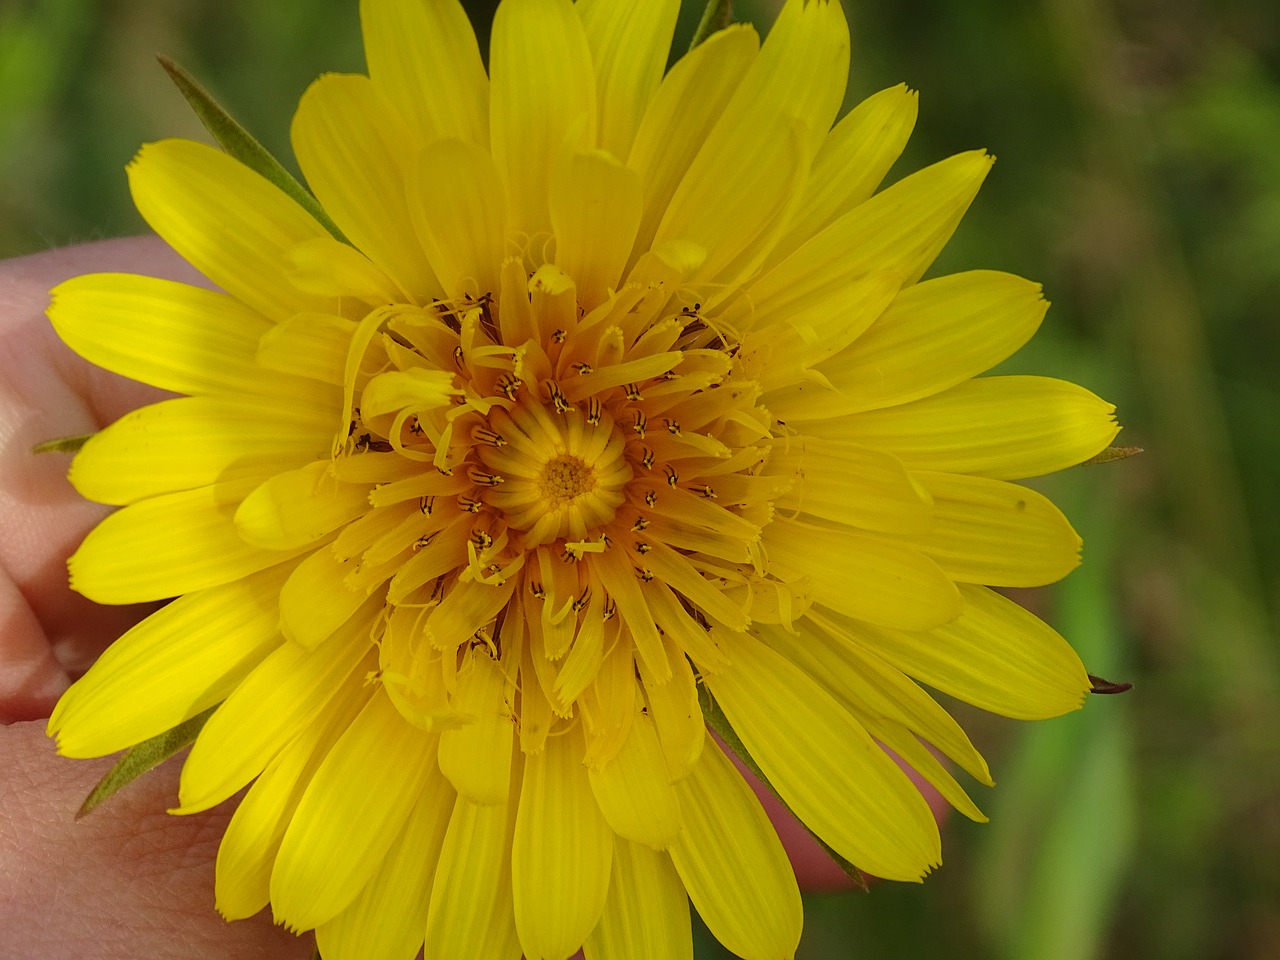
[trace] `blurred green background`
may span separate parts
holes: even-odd
[[[1082,714],[1026,726],[955,707],[992,764],[1000,789],[974,794],[994,822],[981,827],[955,817],[945,830],[946,865],[922,887],[882,884],[868,892],[810,898],[800,957],[1203,960],[1280,958],[1280,671],[1277,667],[1276,616],[1280,598],[1280,322],[1280,5],[1273,0],[1041,0],[1012,4],[997,0],[850,0],[854,53],[849,102],[903,80],[921,91],[921,116],[913,141],[891,179],[958,150],[985,146],[1001,159],[935,273],[982,265],[1040,279],[1055,304],[1042,333],[1007,368],[1074,378],[1117,403],[1126,428],[1119,441],[1148,451],[1127,462],[1072,470],[1041,485],[1067,510],[1086,540],[1086,565],[1059,586],[1019,596],[1070,637],[1093,673],[1136,684],[1123,698],[1092,698]],[[251,0],[0,0],[0,256],[146,230],[130,204],[122,168],[142,141],[203,133],[152,57],[166,52],[195,73],[279,156],[288,157],[288,119],[299,94],[318,72],[362,70],[356,0],[266,4]],[[735,8],[766,30],[778,4],[759,0]],[[676,48],[686,45],[702,3],[688,0]],[[476,2],[471,12],[484,33],[494,4]],[[703,935],[699,957],[725,956]]]

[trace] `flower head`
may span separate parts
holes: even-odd
[[[105,604],[179,597],[126,634],[63,699],[49,724],[64,754],[92,757],[138,743],[217,705],[184,764],[178,813],[205,810],[248,786],[218,854],[217,905],[231,919],[271,906],[280,923],[315,931],[325,958],[451,956],[548,958],[689,956],[688,895],[720,941],[744,957],[790,956],[800,933],[800,902],[789,864],[756,799],[703,725],[713,702],[783,800],[838,855],[880,877],[916,880],[940,861],[939,834],[925,802],[880,745],[894,749],[969,817],[982,816],[925,741],[984,783],[988,769],[957,724],[916,682],[1014,717],[1045,717],[1078,707],[1090,681],[1069,647],[1043,623],[988,588],[1052,582],[1078,563],[1078,537],[1046,498],[1012,481],[1057,470],[1096,455],[1116,434],[1111,405],[1062,380],[980,375],[1031,337],[1048,307],[1035,283],[985,270],[921,280],[986,177],[992,159],[978,151],[943,161],[876,192],[915,123],[916,96],[901,86],[870,97],[834,126],[848,71],[848,31],[838,2],[790,0],[762,47],[749,26],[721,30],[663,74],[677,0],[504,0],[495,18],[488,76],[462,9],[454,0],[364,0],[362,11],[370,76],[323,76],[303,96],[291,130],[298,162],[337,233],[233,157],[189,141],[149,144],[128,169],[136,205],[154,229],[225,293],[124,274],[81,277],[58,288],[49,314],[62,339],[94,363],[185,395],[132,413],[87,442],[70,472],[85,497],[122,507],[89,535],[70,562],[73,587]]]

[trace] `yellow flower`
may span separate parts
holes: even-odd
[[[876,192],[914,125],[917,98],[902,85],[873,96],[834,125],[848,73],[848,31],[838,2],[790,0],[763,45],[746,25],[719,31],[663,75],[677,0],[504,0],[495,17],[488,77],[463,10],[454,0],[363,0],[369,76],[325,75],[303,95],[291,132],[301,170],[348,246],[276,188],[224,153],[186,140],[146,145],[128,170],[135,203],[153,228],[225,293],[130,275],[84,276],[58,287],[49,315],[63,340],[95,364],[185,395],[132,413],[87,442],[70,473],[86,498],[122,507],[90,533],[70,563],[73,587],[103,604],[178,598],[129,632],[65,695],[49,724],[66,756],[98,756],[144,741],[217,704],[182,769],[179,814],[208,809],[251,784],[225,834],[217,862],[217,905],[231,919],[270,907],[292,929],[314,929],[326,959],[437,957],[623,958],[690,957],[688,896],[719,940],[744,958],[790,957],[800,936],[801,904],[788,860],[752,792],[705,731],[702,705],[714,701],[785,802],[836,853],[879,877],[916,881],[941,860],[938,832],[925,801],[878,743],[893,748],[968,817],[983,817],[924,741],[986,784],[988,768],[957,724],[916,682],[1012,717],[1049,717],[1078,707],[1090,681],[1059,635],[989,587],[1053,582],[1078,564],[1079,538],[1046,498],[1014,482],[1093,457],[1117,434],[1110,405],[1071,383],[1036,377],[978,377],[1032,336],[1047,308],[1036,283],[986,270],[920,280],[973,199],[992,162],[982,151],[957,155]]]

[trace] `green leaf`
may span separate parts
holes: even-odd
[[[727,27],[732,19],[732,0],[708,0],[702,17],[691,41],[689,49],[693,50],[708,39],[712,34]]]
[[[314,197],[297,181],[269,151],[250,134],[188,73],[167,56],[159,55],[157,59],[186,99],[209,132],[227,153],[267,179],[299,204],[341,242],[350,243]]]
[[[36,444],[30,449],[32,453],[39,454],[55,452],[60,453],[74,453],[79,451],[90,438],[96,434],[86,434],[84,435],[68,436],[50,439]]]
[[[215,705],[166,732],[134,746],[126,751],[90,793],[76,814],[76,819],[82,818],[122,788],[194,742],[201,729],[217,707]]]
[[[704,686],[698,686],[699,702],[706,723],[748,768],[779,800],[788,810],[794,814],[752,757],[730,724],[727,718],[710,693]],[[867,881],[859,869],[839,854],[817,835],[797,816],[797,820],[823,849],[837,866],[862,890],[868,889]]]

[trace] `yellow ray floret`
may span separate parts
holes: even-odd
[[[916,122],[917,96],[903,85],[881,91],[837,122],[849,61],[849,30],[836,0],[788,0],[764,43],[745,25],[719,30],[662,74],[679,6],[675,0],[502,0],[486,70],[458,0],[362,0],[368,75],[325,75],[302,96],[291,134],[308,185],[349,244],[232,155],[182,140],[146,145],[128,170],[135,202],[150,226],[224,292],[122,274],[75,278],[56,289],[49,317],[68,346],[101,367],[183,395],[131,413],[84,444],[69,473],[82,495],[120,508],[89,534],[69,562],[74,589],[108,604],[175,599],[126,634],[66,693],[48,724],[64,755],[91,757],[133,746],[214,708],[183,764],[177,813],[204,811],[245,790],[217,855],[216,906],[230,920],[265,909],[290,930],[313,930],[325,960],[413,956],[614,960],[691,956],[689,901],[726,948],[749,960],[794,956],[803,919],[795,875],[755,793],[707,726],[710,721],[848,868],[915,882],[942,860],[934,814],[890,750],[966,817],[986,819],[956,776],[993,784],[985,760],[926,686],[1012,718],[1043,718],[1078,708],[1091,682],[1064,638],[991,587],[1041,586],[1079,564],[1081,540],[1049,499],[1017,482],[1089,460],[1117,435],[1114,407],[1081,386],[1041,376],[982,376],[1033,336],[1049,308],[1037,283],[985,269],[923,279],[992,168],[983,150],[952,156],[880,189]]]

